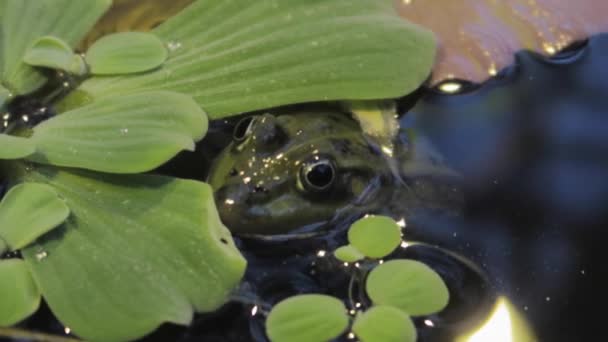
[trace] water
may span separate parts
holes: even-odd
[[[450,256],[443,250],[423,246],[398,249],[391,257],[407,257],[425,261],[441,274],[451,290],[453,301],[443,314],[417,319],[421,341],[443,341],[476,322],[489,311],[492,302],[499,295],[506,295],[524,315],[542,341],[602,340],[601,306],[605,301],[602,291],[608,284],[604,279],[603,231],[608,224],[608,157],[608,67],[608,34],[591,38],[588,45],[558,59],[548,60],[529,53],[518,53],[517,64],[481,86],[466,84],[456,91],[422,89],[400,101],[400,108],[408,113],[401,118],[401,123],[427,135],[452,166],[462,173],[467,204],[462,219],[425,218],[421,224],[408,224],[404,231],[407,238],[438,245],[474,261],[474,266]],[[264,341],[263,314],[271,304],[296,293],[326,292],[341,298],[348,298],[347,285],[353,274],[353,265],[345,266],[331,257],[329,253],[344,241],[338,233],[334,236],[297,240],[269,240],[235,239],[239,248],[249,260],[249,267],[239,295],[239,303],[230,303],[216,313],[197,315],[191,328],[166,325],[142,341]],[[158,171],[187,178],[204,179],[207,164],[229,140],[234,122],[215,122],[196,153],[183,153]],[[33,318],[23,323],[21,327],[63,334],[65,328],[53,320],[44,306]],[[368,299],[355,287],[353,302],[365,305]]]

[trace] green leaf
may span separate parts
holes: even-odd
[[[58,38],[50,36],[46,36],[38,39],[32,45],[25,53],[24,60],[29,65],[63,70],[76,75],[82,75],[86,73],[87,68],[81,56],[74,54],[71,47],[65,42]]]
[[[0,84],[0,111],[2,108],[9,100],[13,95],[12,94],[10,91]],[[1,37],[1,32],[0,35]],[[1,41],[0,43],[1,45]]]
[[[339,300],[330,296],[315,294],[308,294],[291,297],[275,305],[267,318],[266,325],[267,334],[272,342],[323,342],[331,340],[337,337],[344,332],[348,325],[349,320],[343,303]]]
[[[416,329],[410,317],[399,309],[388,306],[373,306],[372,308],[357,316],[352,328],[353,331],[361,342],[415,342],[417,335]]]
[[[98,75],[123,74],[137,73],[150,70],[159,67],[167,58],[168,54],[167,49],[161,40],[153,34],[141,32],[123,32],[109,35],[101,38],[92,45],[87,52],[85,59],[91,70],[91,74]]]
[[[28,93],[38,88],[44,83],[45,79],[40,72],[23,61],[23,57],[30,46],[39,38],[43,36],[53,36],[66,42],[69,46],[74,47],[79,42],[111,4],[111,0],[2,0],[0,4],[0,21],[2,36],[0,50],[0,77],[3,85],[18,95]]]
[[[33,245],[23,250],[23,254],[48,304],[60,321],[86,340],[110,342],[132,340],[147,334],[164,322],[189,324],[194,311],[203,312],[214,311],[224,304],[244,273],[246,262],[234,245],[230,233],[221,223],[214,203],[212,189],[206,183],[149,175],[110,175],[81,170],[66,171],[51,167],[32,170],[26,177],[30,180],[49,183],[64,198],[72,212],[69,220]]]
[[[207,0],[196,2],[153,31],[168,45],[170,56],[160,69],[143,75],[118,77],[91,78],[82,85],[82,91],[95,98],[148,89],[165,89],[189,94],[215,119],[254,110],[287,104],[327,100],[395,98],[413,91],[428,77],[434,60],[435,42],[432,33],[406,22],[397,16],[390,1],[364,0],[281,0],[236,1]]]
[[[40,300],[40,292],[33,280],[30,273],[22,259],[8,259],[6,260],[0,260],[0,326],[10,326],[15,324],[26,318],[36,311],[39,306]]]
[[[0,238],[13,250],[21,249],[60,224],[69,216],[70,210],[53,189],[47,185],[35,183],[24,183],[15,186],[9,190],[0,203]]]
[[[447,304],[449,300],[449,292],[441,277],[425,264],[411,260],[391,260],[376,267],[369,275],[366,284],[366,291],[374,304],[392,306],[402,310],[407,313],[414,316],[431,314],[442,310]]]
[[[35,143],[29,139],[20,137],[12,136],[5,134],[0,134],[0,159],[17,159],[26,157],[34,153],[36,149]]]
[[[401,230],[398,224],[392,218],[385,216],[368,216],[357,221],[351,226],[348,232],[348,240],[353,246],[366,256],[372,258],[382,258],[391,253],[394,249],[398,247],[401,242]]]
[[[346,245],[348,246],[344,246],[340,247],[334,251],[334,254],[336,258],[344,262],[350,263],[355,262],[364,258],[365,256],[357,249],[351,245]]]
[[[37,152],[27,159],[41,163],[82,168],[113,173],[134,173],[147,171],[159,166],[183,149],[194,150],[195,142],[201,139],[207,131],[208,123],[206,115],[189,96],[163,91],[156,91],[101,99],[89,105],[70,111],[46,121],[35,127],[31,139],[37,144]]]

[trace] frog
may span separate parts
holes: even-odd
[[[383,153],[385,149],[366,136],[357,120],[347,112],[333,108],[275,113],[267,113],[245,116],[235,125],[232,140],[213,161],[207,179],[214,191],[215,200],[221,220],[236,235],[276,235],[326,231],[340,219],[372,214],[388,214],[397,218],[408,217],[418,210],[458,213],[462,208],[462,194],[455,185],[457,176],[436,153],[417,147],[425,145],[419,137],[403,129],[389,154]]]

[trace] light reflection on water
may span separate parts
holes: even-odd
[[[518,67],[507,77],[491,81],[476,90],[458,95],[428,93],[402,121],[429,136],[451,165],[464,176],[465,194],[469,202],[464,220],[447,222],[431,218],[418,230],[410,231],[416,239],[434,243],[466,256],[482,267],[498,292],[506,295],[531,323],[540,340],[554,341],[585,340],[601,335],[599,318],[593,314],[605,286],[603,265],[605,240],[602,233],[608,220],[605,207],[608,202],[608,140],[606,133],[608,129],[608,35],[601,35],[592,39],[585,51],[575,51],[558,63],[526,53],[518,54]]]

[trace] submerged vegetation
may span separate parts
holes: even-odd
[[[398,18],[389,2],[366,0],[305,1],[295,0],[228,1],[216,0],[196,1],[149,33],[116,33],[98,39],[85,52],[74,49],[111,4],[110,0],[1,0],[0,5],[0,102],[2,117],[0,132],[0,187],[9,187],[0,204],[0,253],[19,252],[23,257],[0,259],[0,326],[10,326],[32,315],[43,298],[57,318],[79,337],[93,341],[127,341],[146,335],[165,322],[189,325],[194,312],[212,312],[227,302],[246,270],[246,262],[218,215],[210,186],[203,182],[146,174],[184,150],[193,150],[206,133],[209,121],[276,106],[314,101],[383,99],[404,95],[416,89],[429,75],[436,45],[431,34]],[[375,322],[380,319],[390,323],[415,313],[408,303],[392,308],[390,293],[376,294],[375,275],[382,278],[384,268],[433,283],[440,278],[421,265],[394,261],[375,268],[370,274],[368,293],[376,306],[356,319],[352,329],[366,341],[374,341]],[[369,245],[368,228],[353,227],[349,257],[379,258],[399,243],[398,239],[379,240]],[[447,293],[438,285],[441,300],[423,312],[439,310],[445,304]],[[395,336],[416,336],[412,328],[396,327]],[[408,287],[390,286],[394,291],[408,291]],[[342,309],[335,300],[331,304],[337,313]],[[281,331],[274,322],[270,331]],[[388,235],[398,238],[395,230]]]

